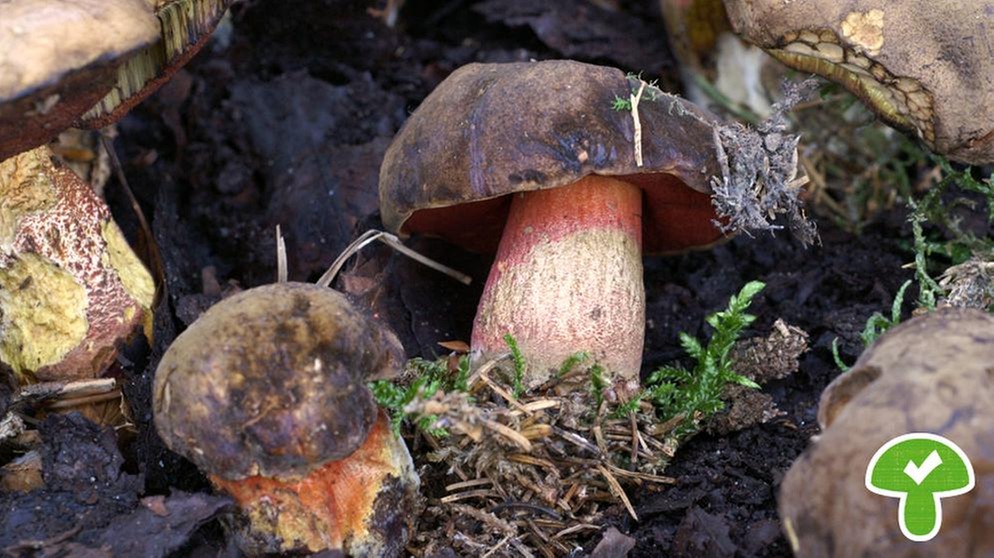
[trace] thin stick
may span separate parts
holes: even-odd
[[[634,123],[634,134],[633,138],[635,159],[637,167],[643,167],[642,138],[642,131],[638,107],[640,100],[647,85],[645,81],[641,81],[640,87],[637,94],[631,94],[631,111]]]
[[[628,512],[634,520],[638,521],[638,517],[632,505],[627,496],[615,477],[602,465],[597,465],[597,469],[607,482],[610,489],[622,502]]]
[[[439,499],[440,502],[445,503],[453,503],[462,500],[474,498],[493,497],[492,489],[479,489],[477,490],[470,490],[448,495]]]
[[[111,400],[118,399],[123,395],[118,388],[110,392],[68,399],[61,399],[50,404],[49,409],[60,409],[69,408],[92,404]]]
[[[318,281],[317,285],[325,287],[329,286],[349,258],[366,246],[375,241],[380,241],[400,253],[426,266],[449,276],[468,286],[472,281],[471,277],[431,259],[405,246],[398,237],[387,232],[371,229],[352,242],[336,259]]]
[[[114,390],[116,386],[116,380],[112,378],[102,378],[104,379],[83,380],[68,382],[48,382],[30,385],[21,389],[14,399],[15,402],[28,399],[70,398],[75,397],[81,397],[98,394],[103,394]]]
[[[482,423],[486,427],[503,436],[514,443],[521,448],[524,452],[529,453],[532,449],[532,445],[530,441],[519,433],[511,428],[495,421],[488,419],[484,419]]]
[[[530,416],[534,413],[514,398],[512,394],[505,390],[494,382],[493,381],[486,372],[480,372],[479,379],[481,380],[493,391],[501,397],[512,406],[516,407],[520,411]]]
[[[459,482],[447,485],[445,488],[447,492],[453,492],[464,489],[494,484],[489,478],[478,478],[470,480]]]
[[[284,237],[281,232],[281,226],[277,223],[276,228],[277,265],[277,283],[283,283],[287,282],[288,278],[287,251]]]

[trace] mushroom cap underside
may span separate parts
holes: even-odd
[[[159,23],[146,0],[17,0],[0,3],[0,160],[44,143],[69,126],[82,114],[100,100],[115,84],[118,66],[124,59],[155,41],[159,34]]]

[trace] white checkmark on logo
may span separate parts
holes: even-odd
[[[937,451],[933,450],[925,459],[920,466],[916,466],[912,460],[909,460],[903,471],[909,477],[919,486],[930,474],[943,463],[942,459]]]

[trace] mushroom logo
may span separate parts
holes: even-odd
[[[879,448],[870,461],[866,472],[865,483],[868,490],[879,495],[899,498],[899,525],[902,532],[908,539],[918,542],[929,541],[938,534],[942,521],[941,498],[962,495],[973,489],[975,482],[974,470],[965,452],[953,442],[941,436],[928,433],[911,433],[896,437]]]

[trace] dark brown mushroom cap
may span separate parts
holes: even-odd
[[[990,30],[994,23],[987,3],[956,0],[824,0],[785,2],[778,0],[724,0],[734,29],[749,41],[764,48],[789,66],[831,78],[862,98],[885,121],[896,128],[914,133],[935,151],[965,163],[984,164],[994,162],[994,62],[994,35]]]
[[[912,319],[890,330],[859,358],[852,370],[837,377],[822,394],[818,419],[824,431],[786,473],[778,497],[781,519],[797,556],[921,556],[930,547],[942,556],[989,556],[994,554],[994,516],[989,512],[994,504],[994,370],[994,316],[980,310],[948,308]],[[940,434],[957,444],[967,454],[977,474],[976,489],[966,494],[942,500],[943,522],[939,534],[926,546],[902,536],[897,518],[898,500],[869,492],[865,486],[866,467],[877,450],[894,437],[915,432]]]
[[[118,65],[133,53],[153,42],[159,36],[159,25],[146,0],[10,0],[0,3],[0,160],[45,143],[66,128],[110,91],[116,80]]]
[[[645,190],[644,247],[647,252],[670,251],[713,242],[722,235],[714,228],[709,179],[720,174],[712,117],[687,101],[654,89],[645,91],[639,105],[644,167],[636,164],[632,111],[613,108],[616,97],[628,98],[634,85],[621,70],[571,61],[554,61],[502,64],[470,64],[455,71],[429,95],[401,129],[386,153],[380,174],[380,205],[383,223],[394,232],[433,234],[472,249],[493,250],[498,242],[509,204],[508,194],[566,186],[589,174],[622,177]]]
[[[391,375],[401,367],[404,353],[394,335],[354,308],[341,293],[311,284],[283,283],[254,288],[226,299],[213,306],[174,341],[161,360],[156,373],[153,402],[157,429],[168,446],[208,472],[232,481],[254,475],[279,478],[301,477],[327,462],[348,456],[363,443],[376,417],[377,408],[366,381]]]

